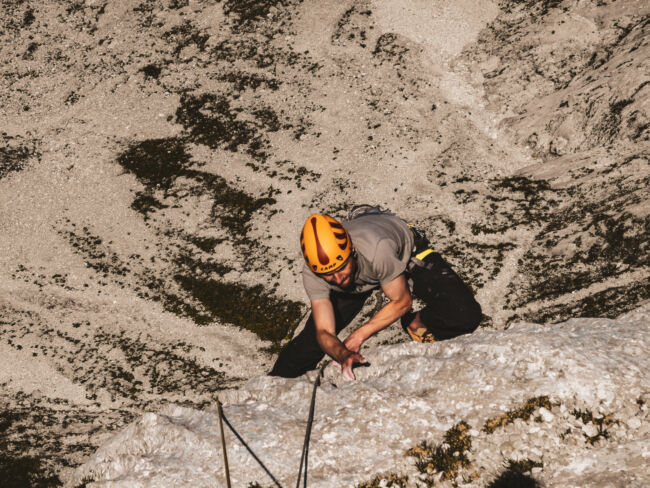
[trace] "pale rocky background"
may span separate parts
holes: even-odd
[[[497,333],[525,321],[544,325],[540,331],[573,317],[614,318],[644,306],[650,295],[648,260],[650,117],[650,5],[645,1],[424,1],[209,0],[57,1],[6,0],[1,3],[0,178],[0,471],[7,486],[75,486],[74,470],[117,432],[145,413],[177,408],[211,410],[216,399],[261,378],[308,308],[298,275],[302,264],[296,237],[305,218],[315,210],[342,218],[355,203],[381,204],[427,232],[432,242],[473,288],[485,314],[480,333]],[[367,344],[370,351],[408,346],[397,324]],[[632,400],[647,413],[647,383],[642,383]],[[502,411],[535,394],[523,384]],[[439,429],[420,436],[438,444],[442,438]],[[616,449],[616,440],[598,439],[599,449]],[[382,304],[379,295],[366,307],[365,317]]]

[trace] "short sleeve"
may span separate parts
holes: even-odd
[[[391,282],[406,270],[406,265],[399,257],[396,243],[391,240],[383,239],[378,243],[375,256],[372,262],[374,273],[381,285]]]
[[[312,301],[330,297],[330,288],[325,280],[322,279],[313,274],[306,266],[302,271],[303,286],[311,302]]]

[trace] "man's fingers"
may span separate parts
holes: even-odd
[[[343,376],[350,380],[355,380],[355,376],[353,372],[352,371],[351,367],[348,367],[343,369]]]
[[[365,359],[358,353],[354,353],[347,358],[341,365],[342,372],[343,376],[351,380],[355,380],[355,376],[352,370],[353,366],[357,363],[364,363]]]

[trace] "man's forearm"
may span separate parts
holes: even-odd
[[[344,346],[345,345],[339,340],[337,336],[328,331],[325,330],[317,332],[317,340],[322,350],[336,361],[341,363],[345,358],[348,355],[352,352]]]
[[[387,327],[401,317],[411,309],[412,301],[409,296],[409,300],[395,301],[391,301],[383,307],[365,324],[356,331],[362,334],[364,340],[368,338],[377,332]]]

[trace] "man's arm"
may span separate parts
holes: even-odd
[[[340,341],[336,335],[335,319],[333,307],[331,301],[328,298],[311,301],[312,312],[316,330],[316,338],[322,350],[340,364],[342,368],[342,373],[350,379],[354,379],[354,375],[352,372],[352,367],[354,363],[360,363],[365,361],[358,351],[353,351],[349,349]]]
[[[390,301],[383,307],[365,324],[350,334],[343,344],[351,351],[358,352],[364,341],[377,332],[385,328],[401,317],[412,308],[412,297],[409,290],[405,274],[401,274],[391,282],[381,286],[384,293]]]

